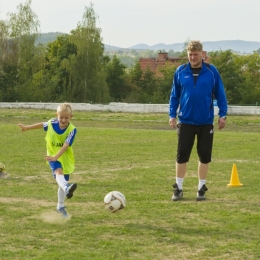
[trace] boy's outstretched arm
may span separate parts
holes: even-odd
[[[26,125],[20,124],[22,123],[17,124],[21,129],[21,131],[25,131],[34,129],[38,129],[43,128],[43,123],[41,122],[42,123],[38,123],[31,125]]]

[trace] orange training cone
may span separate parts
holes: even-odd
[[[237,170],[236,164],[233,164],[232,172],[231,175],[230,184],[227,185],[227,187],[238,187],[244,185],[240,183]]]

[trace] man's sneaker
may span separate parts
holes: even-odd
[[[198,190],[197,195],[196,201],[197,200],[198,201],[205,200],[206,199],[205,194],[205,193],[208,189],[205,184],[204,184],[200,190]]]
[[[178,187],[177,183],[176,182],[173,186],[174,190],[173,189],[174,193],[172,197],[172,200],[175,201],[176,201],[180,200],[183,196],[183,190],[180,190]]]
[[[65,209],[65,207],[62,207],[58,209],[57,207],[56,211],[62,215],[62,217],[66,218],[67,216],[68,218],[68,215]]]
[[[73,193],[76,189],[77,188],[77,184],[75,183],[71,184],[68,184],[66,188],[66,197],[69,199],[73,197]]]

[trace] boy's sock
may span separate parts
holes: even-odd
[[[63,207],[64,207],[65,195],[65,194],[64,190],[60,187],[58,189],[58,200],[57,209],[59,209]]]
[[[64,192],[67,184],[67,181],[65,180],[64,175],[56,175],[56,182],[58,183],[59,187],[61,187],[63,190]]]
[[[206,178],[205,180],[201,180],[200,178],[198,186],[198,190],[200,190],[205,183],[206,185]]]
[[[181,190],[183,189],[183,184],[184,178],[182,178],[176,177],[176,182],[178,186],[178,189]]]

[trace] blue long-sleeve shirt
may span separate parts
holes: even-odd
[[[191,68],[190,63],[179,66],[174,75],[169,105],[169,114],[170,118],[174,118],[178,117],[179,122],[197,125],[212,124],[214,120],[213,94],[219,108],[219,116],[222,117],[227,115],[227,102],[224,87],[219,73],[215,66],[211,64],[208,66],[202,61],[202,68],[198,76],[195,85],[194,83],[194,79]]]

